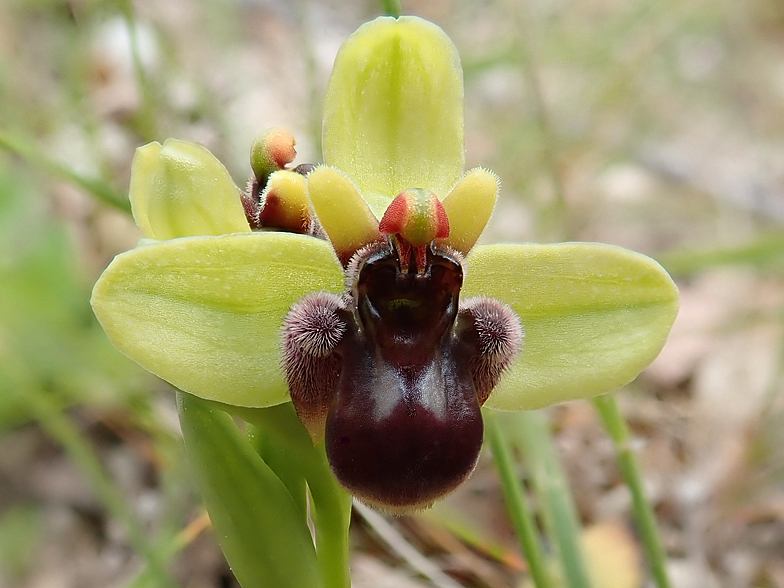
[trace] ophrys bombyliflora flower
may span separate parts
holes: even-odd
[[[611,391],[631,381],[660,352],[678,309],[677,290],[666,272],[651,258],[613,246],[587,243],[474,245],[492,212],[498,190],[496,176],[482,169],[463,172],[462,75],[455,47],[438,27],[415,17],[381,18],[361,27],[340,49],[324,101],[324,165],[304,172],[265,170],[255,188],[259,206],[279,206],[269,222],[248,223],[239,193],[218,161],[196,146],[180,142],[141,147],[134,165],[132,187],[135,219],[149,241],[115,259],[95,286],[92,306],[113,344],[141,365],[186,392],[230,405],[261,408],[293,399],[301,420],[318,442],[326,432],[327,451],[337,479],[367,502],[394,509],[424,506],[453,488],[471,472],[482,441],[481,405],[504,410],[530,409]],[[262,159],[259,167],[289,164],[286,156]]]

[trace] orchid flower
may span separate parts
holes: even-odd
[[[661,351],[678,309],[678,289],[660,265],[646,256],[611,245],[588,243],[475,245],[493,211],[500,184],[494,174],[481,168],[464,172],[462,71],[455,47],[439,27],[415,17],[380,17],[357,30],[339,50],[324,100],[323,165],[287,168],[294,158],[293,138],[279,130],[264,136],[252,149],[253,180],[243,195],[223,167],[204,147],[176,140],[141,147],[134,158],[130,194],[135,219],[145,238],[134,250],[118,255],[96,283],[92,300],[94,310],[112,344],[139,364],[188,394],[234,407],[261,408],[291,401],[316,446],[323,443],[336,479],[360,499],[390,511],[425,507],[453,489],[472,472],[482,441],[481,406],[501,410],[527,410],[610,392],[632,381]]]

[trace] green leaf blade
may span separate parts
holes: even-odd
[[[678,293],[674,283],[658,263],[648,257],[615,246],[586,243],[566,243],[553,245],[518,244],[479,246],[468,257],[468,271],[463,292],[464,296],[484,295],[500,299],[510,305],[520,317],[525,334],[525,341],[519,356],[487,402],[487,407],[505,410],[534,409],[576,398],[587,398],[612,391],[632,381],[661,351],[678,310]]]
[[[322,585],[315,551],[306,521],[286,486],[252,448],[229,414],[214,406],[186,393],[178,392],[178,408],[183,436],[192,468],[223,551],[239,582],[247,588],[271,586],[282,588],[318,587]]]
[[[319,290],[338,292],[343,289],[343,277],[328,242],[310,237],[286,233],[248,233],[211,237],[193,237],[153,243],[117,256],[97,282],[92,297],[93,308],[109,339],[118,349],[148,370],[177,387],[200,397],[238,406],[257,407],[274,405],[288,400],[288,393],[279,368],[279,332],[291,304],[308,293]]]

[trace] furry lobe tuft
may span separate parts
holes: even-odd
[[[476,297],[463,300],[459,313],[465,318],[472,321],[478,337],[479,355],[472,361],[471,370],[480,404],[485,402],[507,368],[518,354],[523,344],[524,332],[517,315],[509,306],[495,299],[483,297]]]

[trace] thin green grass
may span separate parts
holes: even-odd
[[[554,586],[549,571],[546,557],[540,544],[534,516],[518,475],[509,441],[499,424],[497,415],[485,410],[484,415],[486,436],[498,470],[508,513],[529,567],[530,574],[537,588],[550,588]]]

